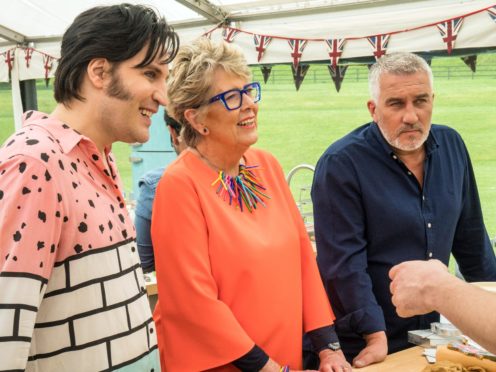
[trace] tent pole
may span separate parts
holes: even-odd
[[[22,104],[24,111],[33,110],[38,110],[36,84],[36,80],[33,79],[29,80],[20,81],[20,92],[21,96]]]
[[[16,47],[15,54],[15,58],[12,69],[11,74],[11,82],[13,105],[13,113],[15,126],[15,130],[19,130],[22,126],[22,117],[23,111],[21,95],[20,91],[19,76],[19,71],[18,62],[21,57],[20,54],[20,49]]]

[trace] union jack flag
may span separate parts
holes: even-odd
[[[295,39],[289,39],[288,42],[290,46],[292,51],[291,56],[293,59],[293,65],[296,70],[302,56],[303,51],[308,41],[307,40]]]
[[[331,65],[328,65],[328,69],[337,91],[338,92],[340,91],[341,85],[345,75],[348,66],[339,66],[335,67]]]
[[[10,74],[13,67],[15,53],[15,48],[12,48],[6,52],[5,57],[6,57],[5,62],[8,66],[8,70],[9,74]]]
[[[297,91],[298,91],[303,81],[310,66],[311,65],[300,65],[296,67],[296,68],[292,66],[292,70],[295,86]]]
[[[53,64],[54,58],[48,55],[43,54],[43,61],[45,73],[45,78],[46,84],[48,87],[49,75],[49,74],[53,66]]]
[[[25,48],[24,50],[26,63],[26,67],[29,68],[30,66],[30,61],[32,58],[32,54],[34,49],[32,48]]]
[[[487,11],[492,19],[496,22],[496,6],[492,7],[488,9],[487,10]]]
[[[235,29],[229,27],[225,27],[222,32],[223,38],[226,42],[231,43],[236,35],[240,32],[239,31]]]
[[[260,62],[264,54],[266,49],[270,43],[272,39],[272,37],[264,35],[258,35],[254,34],[254,41],[256,48],[257,53],[258,51],[257,61]]]
[[[374,50],[374,55],[376,59],[377,60],[386,54],[387,46],[390,38],[390,34],[384,34],[380,35],[377,35],[369,37],[367,37],[367,39],[373,48]]]
[[[463,23],[464,17],[459,17],[461,18],[457,18],[444,22],[440,23],[436,25],[440,32],[444,42],[447,44],[447,50],[448,54],[450,54],[454,46],[457,35]]]
[[[327,39],[326,42],[329,48],[329,52],[328,54],[330,58],[331,64],[334,68],[336,67],[343,52],[344,45],[346,41],[346,39]]]

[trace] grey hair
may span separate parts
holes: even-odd
[[[206,37],[202,37],[187,45],[182,46],[173,62],[173,66],[168,81],[168,93],[169,103],[167,107],[168,112],[182,124],[181,136],[188,146],[195,147],[201,138],[200,134],[193,128],[184,115],[186,109],[197,108],[202,114],[203,106],[208,99],[214,85],[214,72],[220,68],[226,72],[242,78],[248,81],[251,77],[251,72],[241,49],[236,46],[223,41],[215,43]]]
[[[427,73],[431,89],[433,89],[433,76],[431,68],[423,58],[412,53],[402,52],[389,54],[382,57],[370,68],[368,80],[369,84],[369,90],[371,98],[376,102],[378,101],[380,90],[380,79],[383,74],[404,75],[410,75],[419,72],[423,72]]]

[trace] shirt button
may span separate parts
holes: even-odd
[[[425,201],[425,197],[426,196],[422,195],[422,200]]]
[[[396,160],[397,158],[397,156],[396,155],[391,156],[394,157],[392,158]]]
[[[430,259],[433,255],[432,251],[431,253],[430,251],[428,255],[429,257]]]
[[[427,227],[430,228],[432,227],[431,223],[427,223]]]
[[[410,175],[411,177],[412,173],[413,172],[408,171],[408,173],[407,171],[408,175]]]

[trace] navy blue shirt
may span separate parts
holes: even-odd
[[[361,335],[386,330],[390,353],[412,346],[407,341],[407,330],[430,328],[430,322],[438,320],[439,315],[435,313],[405,319],[398,317],[391,301],[388,273],[392,266],[404,261],[438,259],[447,265],[452,252],[466,281],[496,281],[496,259],[485,229],[475,180],[468,152],[459,134],[447,126],[433,125],[425,145],[426,152],[423,187],[394,153],[382,136],[376,124],[370,123],[358,128],[329,147],[321,157],[316,167],[312,192],[319,269],[336,317],[336,330],[347,358],[352,358],[366,345]]]

